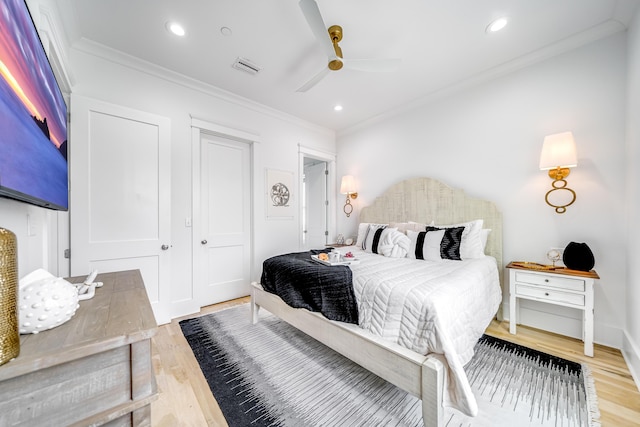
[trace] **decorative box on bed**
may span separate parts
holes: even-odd
[[[477,406],[462,366],[473,354],[473,346],[498,309],[501,299],[502,241],[502,216],[493,203],[469,197],[461,190],[453,189],[433,179],[415,178],[394,185],[360,213],[360,223],[388,224],[414,221],[418,223],[439,225],[456,224],[483,219],[483,228],[490,229],[484,252],[490,257],[459,261],[418,261],[405,258],[393,259],[351,247],[362,262],[353,266],[353,287],[358,298],[360,325],[329,320],[321,314],[289,306],[278,296],[264,290],[258,283],[252,286],[253,322],[258,321],[257,310],[262,307],[391,383],[421,398],[424,425],[429,426],[443,425],[443,405],[453,406],[470,415],[477,413]],[[382,325],[370,310],[380,295],[387,295],[389,313]],[[388,271],[401,271],[401,278],[395,279],[395,273],[389,279],[383,278]],[[407,277],[420,281],[420,285],[405,286]],[[375,282],[376,289],[367,294],[365,283]],[[401,298],[388,296],[391,288],[403,294]],[[459,292],[461,296],[452,298],[451,293]],[[451,280],[458,276],[462,277],[460,281]],[[405,305],[397,306],[398,299]],[[418,294],[416,299],[409,294]]]

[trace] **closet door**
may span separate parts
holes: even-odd
[[[80,96],[73,96],[71,103],[70,169],[71,271],[72,276],[88,275],[94,269],[103,272],[140,269],[158,324],[170,321],[169,307],[170,265],[170,182],[170,120],[166,118]]]
[[[200,245],[195,255],[198,267],[196,281],[196,298],[200,307],[244,296],[249,294],[251,262],[251,146],[247,143],[203,133],[200,142],[200,215],[199,233]]]

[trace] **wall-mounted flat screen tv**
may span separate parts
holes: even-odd
[[[0,196],[11,198],[51,209],[68,210],[67,115],[67,107],[26,4],[24,0],[0,0]]]

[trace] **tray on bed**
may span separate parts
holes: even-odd
[[[356,258],[346,258],[341,256],[341,261],[333,262],[329,261],[325,261],[318,258],[318,255],[311,255],[312,260],[324,265],[331,266],[347,265],[358,264],[360,261]]]

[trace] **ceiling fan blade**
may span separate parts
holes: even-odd
[[[299,5],[313,33],[328,57],[335,56],[333,45],[330,39],[329,35],[318,6],[315,0],[300,0]]]
[[[401,63],[401,59],[357,59],[353,60],[343,60],[344,68],[360,71],[373,72],[389,72],[396,71],[399,67]]]
[[[295,91],[298,92],[305,92],[312,88],[314,86],[326,76],[330,71],[329,67],[324,67],[322,70],[311,79],[302,86]]]

